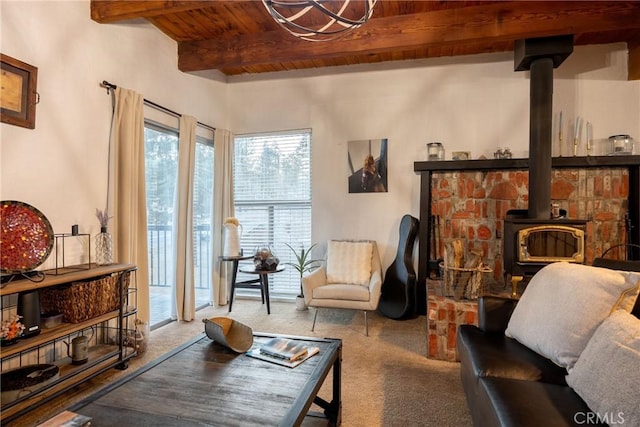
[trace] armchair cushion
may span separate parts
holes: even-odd
[[[370,301],[370,293],[368,287],[355,285],[343,284],[327,284],[327,285],[316,288],[313,293],[313,297],[319,299],[332,299],[356,301]]]
[[[356,242],[352,241],[329,241],[327,252],[327,284],[350,284],[368,286],[371,278],[372,252],[372,243],[367,241]]]

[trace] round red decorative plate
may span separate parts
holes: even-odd
[[[0,201],[0,272],[5,273],[20,273],[33,270],[43,263],[51,253],[54,243],[54,234],[50,222],[39,210],[28,204],[17,201]]]

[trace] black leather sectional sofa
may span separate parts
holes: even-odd
[[[463,325],[458,328],[457,347],[461,364],[461,378],[474,426],[515,426],[519,427],[607,425],[601,421],[574,390],[568,386],[566,380],[567,370],[559,366],[504,334],[517,301],[511,299],[494,297],[481,297],[478,302],[479,326]],[[631,312],[640,319],[640,297]],[[616,424],[615,419],[609,424]],[[627,270],[640,271],[633,268]]]

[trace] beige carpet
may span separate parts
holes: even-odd
[[[57,400],[40,407],[10,425],[17,426],[33,426],[52,416],[113,380],[129,373],[205,330],[201,319],[218,316],[228,316],[249,326],[255,331],[323,337],[343,339],[342,396],[343,407],[342,418],[344,427],[370,426],[470,426],[471,422],[459,378],[459,364],[426,359],[426,318],[422,316],[414,319],[399,321],[388,319],[376,313],[369,313],[369,338],[364,335],[364,317],[362,312],[321,309],[314,333],[310,331],[315,309],[296,311],[293,303],[272,302],[271,315],[266,315],[266,309],[258,300],[235,300],[233,312],[229,314],[226,307],[211,307],[197,313],[197,319],[192,322],[174,322],[151,332],[147,353],[131,361],[128,369],[124,371],[111,370],[87,383],[77,387]],[[331,399],[330,381],[320,390],[320,396]],[[314,426],[327,424],[308,418],[304,425]]]

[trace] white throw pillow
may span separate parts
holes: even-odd
[[[511,317],[505,334],[570,371],[600,323],[616,309],[620,308],[630,312],[638,295],[640,283],[640,274],[564,262],[558,262],[546,266],[535,274],[527,286]]]
[[[640,319],[622,310],[618,310],[605,320],[595,332],[567,378],[567,382],[586,403],[592,411],[601,417],[602,421],[612,425],[640,426]]]
[[[348,241],[329,241],[327,252],[327,283],[332,284],[346,284],[369,285],[371,273],[372,243],[367,241],[354,242]]]

